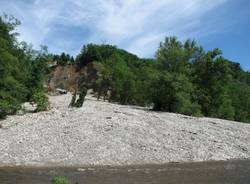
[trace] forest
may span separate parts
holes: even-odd
[[[209,51],[207,51],[194,40],[179,41],[176,37],[166,37],[159,45],[154,58],[140,58],[135,55],[111,45],[106,45],[88,44],[84,45],[80,53],[74,58],[68,54],[64,53],[60,55],[49,53],[46,46],[41,47],[39,51],[33,49],[32,46],[24,42],[18,42],[15,28],[21,23],[12,16],[2,16],[0,19],[0,118],[6,117],[6,115],[15,114],[20,109],[23,102],[29,101],[33,101],[39,105],[37,111],[47,110],[49,102],[44,88],[46,76],[50,71],[47,63],[53,61],[57,61],[57,65],[74,65],[80,68],[92,62],[98,65],[101,75],[96,81],[94,89],[98,96],[103,96],[111,102],[116,102],[126,105],[136,105],[149,107],[153,110],[171,112],[200,117],[204,116],[246,122],[250,123],[250,73],[242,69],[239,63],[234,62],[224,58],[221,50],[217,48]]]

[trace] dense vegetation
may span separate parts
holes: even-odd
[[[8,16],[3,16],[5,17],[0,17],[0,118],[4,118],[8,114],[13,114],[17,112],[21,107],[21,103],[27,101],[35,101],[38,106],[37,110],[39,111],[47,109],[48,101],[45,95],[43,87],[43,81],[44,75],[46,68],[46,63],[48,55],[45,48],[41,49],[41,51],[36,51],[32,49],[29,45],[24,42],[20,43],[16,40],[17,33],[14,32],[16,26],[20,24],[19,21],[12,17]]]
[[[101,45],[89,44],[84,46],[81,52],[75,59],[68,54],[54,55],[48,53],[45,47],[38,51],[33,50],[26,42],[19,43],[16,38],[15,28],[19,23],[15,18],[5,16],[0,18],[0,118],[4,117],[8,114],[13,114],[20,109],[20,103],[27,101],[35,101],[38,105],[38,111],[47,109],[48,101],[45,95],[43,86],[45,74],[50,72],[48,66],[49,61],[53,61],[60,65],[65,65],[72,64],[80,68],[86,66],[90,63],[94,63],[101,74],[96,82],[94,89],[98,94],[98,99],[102,96],[106,99],[124,104],[148,106],[155,110],[173,112],[196,116],[202,116],[215,117],[246,122],[250,122],[250,73],[243,70],[238,63],[231,62],[223,57],[222,52],[218,49],[206,51],[194,41],[190,40],[183,42],[178,41],[176,37],[167,37],[160,45],[157,51],[155,59],[142,59],[117,47],[109,45]],[[78,104],[82,104],[85,95],[84,91]],[[82,90],[85,86],[79,86]]]
[[[74,60],[73,56],[70,56],[70,55],[63,52],[62,51],[61,55],[56,55],[58,54],[53,55],[53,59],[52,60],[56,62],[57,65],[66,66],[64,65],[74,64]]]
[[[238,63],[231,62],[223,57],[222,53],[218,48],[207,52],[194,41],[188,40],[183,43],[179,41],[174,37],[168,37],[161,43],[156,55],[156,59],[141,59],[134,55],[110,45],[99,45],[91,44],[84,46],[81,52],[77,57],[75,61],[79,67],[84,66],[91,62],[94,62],[100,65],[101,75],[96,82],[95,90],[99,96],[103,96],[110,101],[116,101],[122,104],[129,104],[147,106],[151,106],[154,110],[180,113],[188,115],[215,117],[246,122],[250,122],[250,73],[243,71]]]

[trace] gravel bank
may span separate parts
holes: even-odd
[[[22,116],[10,116],[5,120],[0,122],[2,126],[0,129],[0,166],[72,166],[95,165],[116,165],[139,164],[164,163],[171,162],[240,159],[245,159],[250,158],[250,124],[246,124],[235,122],[209,118],[196,118],[170,113],[162,113],[149,111],[140,107],[130,106],[123,106],[95,100],[95,99],[89,96],[87,97],[83,107],[78,109],[68,109],[68,105],[72,97],[69,95],[55,96],[50,97],[52,108],[50,111],[33,114],[26,114]]]

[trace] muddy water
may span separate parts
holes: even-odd
[[[0,184],[50,184],[53,177],[58,176],[67,176],[73,184],[77,181],[80,184],[250,184],[250,160],[240,161],[211,162],[191,163],[186,163],[182,164],[178,163],[173,163],[161,165],[128,166],[120,167],[93,167],[49,168],[5,168],[0,168]]]

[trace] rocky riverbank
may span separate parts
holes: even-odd
[[[240,159],[246,159],[250,158],[250,124],[246,124],[242,123],[210,118],[197,118],[170,113],[157,112],[153,112],[143,108],[134,106],[124,106],[96,100],[97,99],[87,96],[82,108],[73,108],[69,109],[68,105],[71,99],[71,94],[56,96],[50,96],[52,110],[33,114],[31,113],[20,116],[9,116],[6,120],[0,121],[1,126],[0,131],[0,166],[72,166],[95,165],[114,165],[145,164],[175,162]]]

